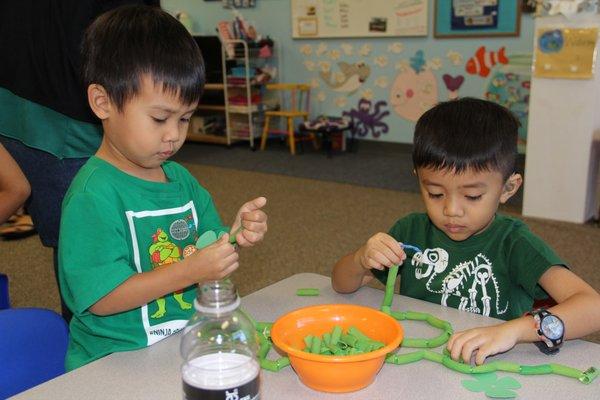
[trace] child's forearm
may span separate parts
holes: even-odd
[[[594,293],[577,294],[566,300],[560,304],[548,309],[553,314],[562,319],[565,326],[565,334],[564,339],[575,339],[595,332],[600,330],[600,297]],[[506,322],[505,326],[515,330],[517,332],[518,342],[523,343],[535,342],[540,340],[537,331],[533,316],[528,315]]]
[[[355,291],[373,279],[373,276],[370,272],[355,261],[355,253],[351,253],[341,258],[334,267],[332,273],[332,286],[334,290],[340,293],[350,293]]]
[[[89,308],[91,312],[98,315],[109,315],[130,310],[139,307],[168,294],[196,283],[190,279],[185,272],[185,260],[151,271],[133,275]]]
[[[565,300],[559,304],[548,310],[563,320],[565,327],[565,339],[575,339],[595,332],[600,331],[600,295],[593,290],[585,293],[578,293]]]

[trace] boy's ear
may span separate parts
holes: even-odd
[[[92,84],[88,86],[87,92],[89,105],[94,113],[99,119],[103,120],[108,118],[111,110],[111,105],[110,100],[106,91],[102,85],[96,84]]]
[[[518,190],[522,184],[523,180],[521,174],[513,173],[507,180],[504,184],[500,198],[500,203],[503,204],[515,194]]]

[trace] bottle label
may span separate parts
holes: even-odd
[[[217,389],[219,390],[206,389],[195,387],[183,381],[184,400],[260,400],[259,388],[260,390],[259,374],[253,379],[240,386],[227,389]]]

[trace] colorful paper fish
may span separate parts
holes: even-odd
[[[497,52],[491,51],[486,51],[486,46],[482,46],[477,49],[474,56],[467,61],[465,68],[467,73],[474,75],[478,75],[482,77],[487,77],[490,73],[492,67],[499,63],[502,64],[507,64],[509,61],[505,54],[505,47],[501,47]]]

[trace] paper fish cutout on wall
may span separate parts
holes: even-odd
[[[457,75],[455,78],[448,74],[444,74],[442,77],[446,87],[448,91],[448,99],[451,100],[458,98],[458,91],[464,82],[464,75]]]
[[[390,104],[398,115],[410,121],[417,121],[422,114],[438,102],[438,88],[436,79],[431,70],[426,68],[426,61],[422,50],[418,50],[413,57],[410,58],[410,66],[397,75],[390,91]]]
[[[474,56],[467,61],[465,68],[467,73],[474,75],[478,75],[482,77],[487,77],[490,73],[492,67],[499,63],[502,64],[507,64],[509,61],[505,54],[505,47],[501,47],[497,52],[491,51],[486,51],[486,46],[482,46],[477,49]]]
[[[353,93],[360,88],[370,75],[371,70],[369,66],[361,62],[353,64],[349,64],[345,62],[339,62],[338,65],[342,75],[342,79],[335,79],[332,75],[331,71],[321,71],[320,75],[324,82],[333,90],[338,92]]]

